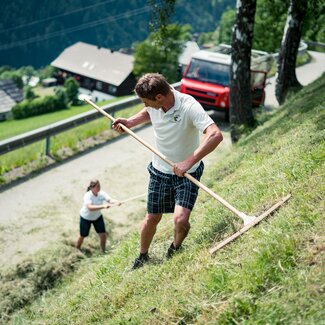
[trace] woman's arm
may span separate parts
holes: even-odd
[[[111,205],[109,206],[119,206],[123,203],[121,201],[111,198],[109,202],[107,203]]]
[[[108,204],[110,203],[104,203],[106,204],[98,205],[88,204],[87,207],[89,211],[97,211],[102,209],[106,209],[112,206],[113,205]]]

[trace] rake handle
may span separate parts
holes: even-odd
[[[199,181],[189,174],[185,172],[184,176],[191,181],[196,185],[214,198],[235,214],[242,219],[245,214],[234,207],[225,200],[210,189]],[[120,123],[120,127],[127,133],[133,137],[143,145],[163,160],[168,164],[173,167],[175,163],[169,159],[161,153],[155,148],[143,140],[132,131],[124,125]],[[91,101],[86,98],[83,100],[92,106],[103,115],[110,119],[113,123],[117,120],[101,108]]]

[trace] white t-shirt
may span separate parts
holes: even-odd
[[[103,191],[99,191],[96,197],[90,189],[89,191],[85,193],[83,203],[83,205],[80,211],[80,216],[85,219],[88,220],[93,221],[98,219],[102,213],[101,214],[101,210],[91,211],[87,208],[88,203],[89,204],[94,205],[101,205],[105,202],[110,202],[111,198],[107,193]]]
[[[147,111],[150,116],[154,131],[156,148],[166,157],[175,163],[183,161],[187,158],[199,147],[200,141],[199,132],[203,133],[208,126],[214,123],[208,114],[204,110],[201,105],[192,96],[181,93],[173,89],[175,100],[174,106],[165,113],[162,109],[155,109],[147,106]],[[172,167],[154,154],[152,162],[153,167],[164,173],[173,174]],[[190,173],[196,170],[200,163],[198,161],[188,172]]]

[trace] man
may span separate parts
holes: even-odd
[[[168,250],[167,255],[168,259],[179,250],[190,229],[189,218],[198,194],[198,187],[185,177],[184,173],[189,173],[199,180],[203,172],[204,167],[202,158],[215,149],[223,139],[220,130],[198,102],[192,97],[174,90],[161,74],[152,73],[142,76],[135,87],[135,91],[145,106],[141,111],[128,119],[118,118],[113,124],[113,128],[119,132],[123,133],[120,123],[129,128],[151,120],[154,130],[156,147],[162,154],[175,163],[172,167],[155,155],[148,167],[150,175],[148,194],[147,214],[142,224],[141,233],[140,254],[134,263],[133,269],[137,269],[149,260],[148,251],[153,238],[163,213],[173,213],[174,223],[174,239]],[[204,134],[200,144],[199,137],[200,132]]]

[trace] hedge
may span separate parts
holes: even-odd
[[[22,119],[27,117],[39,115],[64,109],[68,108],[67,103],[59,96],[46,96],[41,98],[36,98],[32,100],[25,100],[17,104],[12,108],[12,112],[14,119]]]

